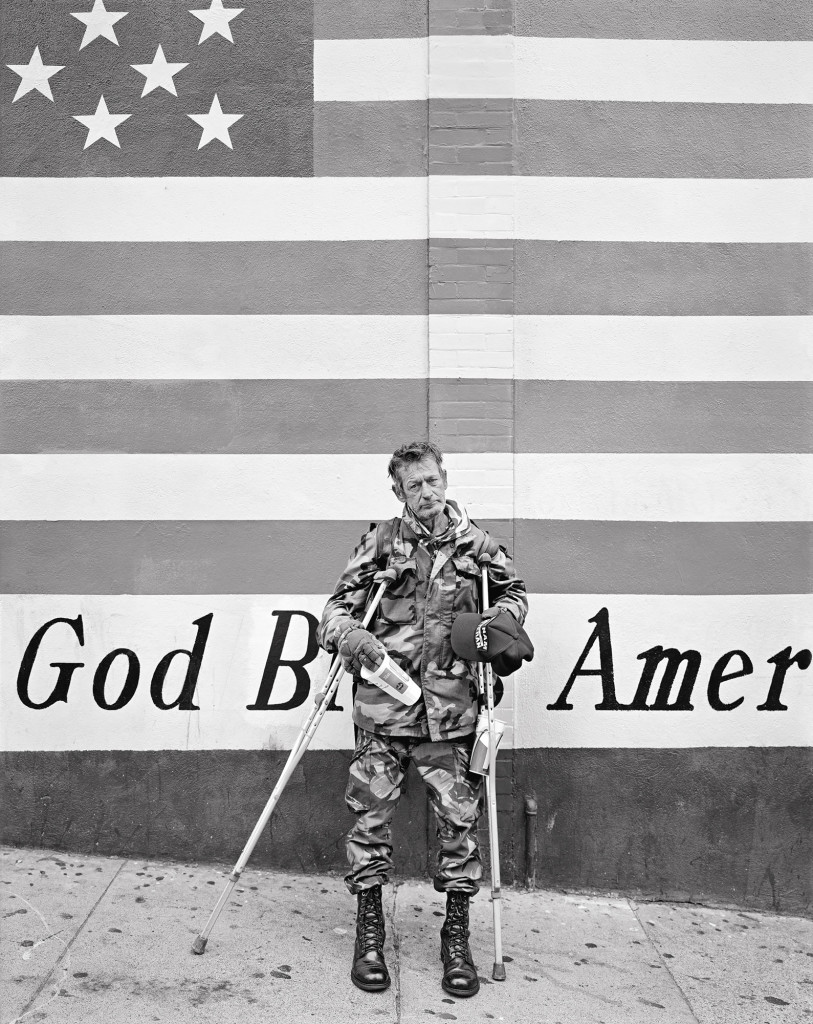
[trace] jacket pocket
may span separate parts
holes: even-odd
[[[379,613],[382,620],[392,624],[407,624],[414,623],[416,618],[416,565],[414,560],[407,560],[399,563],[402,573],[398,580],[393,584],[389,586],[382,597],[379,607]]]
[[[474,558],[468,555],[454,555],[451,560],[453,564],[456,577],[455,593],[453,600],[453,612],[455,616],[462,613],[477,611],[479,606],[479,594],[481,571]]]

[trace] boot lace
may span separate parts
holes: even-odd
[[[468,942],[468,908],[466,899],[452,898],[448,902],[445,926],[445,936],[450,957],[461,958],[471,963],[471,955]]]
[[[360,895],[357,918],[357,937],[362,951],[366,952],[371,949],[380,950],[384,943],[383,924],[384,926],[380,891],[374,887],[363,890]]]

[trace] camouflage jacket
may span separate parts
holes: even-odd
[[[459,613],[479,610],[480,572],[476,559],[488,534],[470,522],[464,510],[449,502],[446,509],[452,524],[442,536],[432,538],[405,508],[403,519],[395,520],[388,564],[398,564],[403,571],[397,582],[386,591],[368,630],[383,643],[391,657],[421,686],[423,699],[407,707],[358,675],[354,679],[354,722],[369,732],[407,737],[427,737],[434,741],[459,738],[473,733],[477,714],[477,681],[473,665],[456,657],[450,643],[452,621]],[[376,565],[376,531],[374,527],[362,537],[323,612],[318,633],[319,644],[333,654],[339,636],[353,620],[360,621],[374,586],[372,577],[383,565]],[[505,607],[523,624],[527,610],[525,584],[515,576],[510,556],[500,547],[489,568],[489,604]]]

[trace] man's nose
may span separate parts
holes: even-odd
[[[424,481],[422,485],[422,497],[431,497],[434,495],[434,491],[432,487],[428,482]]]

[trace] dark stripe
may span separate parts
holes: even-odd
[[[357,521],[9,521],[0,523],[0,593],[174,594],[329,593],[368,523]],[[518,520],[479,522],[502,542],[515,542],[516,568],[531,593],[742,594],[808,593],[813,587],[813,523],[692,523]]]
[[[0,175],[63,177],[104,176],[304,176],[312,175],[313,61],[311,0],[265,0],[258,4],[225,4],[244,9],[230,24],[234,45],[217,34],[198,46],[203,25],[181,5],[163,0],[144,0],[124,8],[129,14],[114,27],[120,45],[98,38],[79,52],[84,26],[69,14],[70,7],[47,0],[3,3],[4,63],[24,64],[38,44],[44,64],[67,65],[50,80],[55,103],[35,94],[10,102],[20,78],[6,69]],[[120,149],[103,139],[83,149],[88,130],[71,115],[93,114],[102,93],[111,112],[132,115],[117,128]],[[141,99],[145,78],[128,65],[151,63],[159,40],[168,62],[189,62],[174,79],[178,97],[160,87]],[[244,115],[229,130],[232,148],[215,139],[199,149],[203,129],[186,115],[208,113],[215,91],[224,112]],[[207,2],[192,7],[205,10]]]
[[[429,100],[429,143],[428,148],[429,174],[478,174],[509,175],[514,173],[514,148],[515,134],[514,101],[508,98],[496,99],[477,99],[446,98]]]
[[[511,34],[513,29],[514,0],[428,0],[429,16],[429,35],[482,35]]]
[[[429,431],[433,441],[445,452],[514,452],[514,382],[509,379],[475,379],[433,378],[429,390]]]
[[[525,380],[516,382],[516,450],[522,452],[775,452],[800,453],[813,451],[813,384],[790,382],[702,382],[576,381]]]
[[[434,238],[429,240],[429,314],[510,314],[521,311],[514,308],[514,240],[464,239]]]
[[[813,8],[807,0],[772,0],[768,3],[751,0],[728,0],[721,2],[706,0],[575,0],[566,4],[556,0],[516,0],[516,34],[524,36],[635,39],[804,40],[813,39]]]
[[[813,524],[804,522],[694,522],[647,522],[515,520],[514,529],[517,568],[532,593],[707,594],[806,594],[813,590]]]
[[[59,452],[206,453],[360,453],[397,448],[404,438],[426,435],[427,380],[271,380],[126,380],[8,381],[0,384],[0,451],[15,453]]]
[[[0,313],[24,315],[137,314],[312,314],[425,314],[427,306],[426,275],[427,244],[424,240],[354,241],[335,242],[233,242],[221,243],[9,242],[0,244]]]
[[[537,885],[624,891],[659,900],[732,903],[786,913],[809,914],[811,897],[809,807],[811,796],[811,749],[798,747],[705,748],[685,749],[588,749],[524,748],[504,753],[513,782],[513,812],[501,816],[501,868],[504,882],[525,883],[526,826],[538,833]],[[92,751],[2,754],[3,843],[107,855],[231,863],[260,814],[268,790],[282,769],[287,751],[206,751]],[[253,866],[342,875],[347,869],[341,837],[348,828],[343,795],[352,752],[309,750],[285,791],[272,829],[265,829],[252,858]],[[424,876],[435,859],[425,789],[409,779],[394,819],[395,860],[400,875]],[[539,805],[536,819],[527,820],[524,800],[532,795]],[[123,813],[100,813],[100,792],[106,808],[123,808]],[[611,729],[614,713],[600,712]]]
[[[314,175],[319,176],[420,176],[426,174],[427,104],[423,101],[383,102],[323,102],[314,104]]]
[[[314,0],[313,11],[314,37],[318,39],[360,39],[422,37],[427,34],[427,0],[324,0]]]
[[[515,313],[520,314],[707,315],[801,315],[811,313],[811,276],[813,272],[813,246],[802,244],[677,243],[516,240]]]
[[[794,104],[652,103],[640,102],[551,101],[516,99],[516,172],[529,175],[576,176],[751,178],[805,177],[813,174],[813,105]],[[448,170],[433,169],[435,173],[453,173]]]

